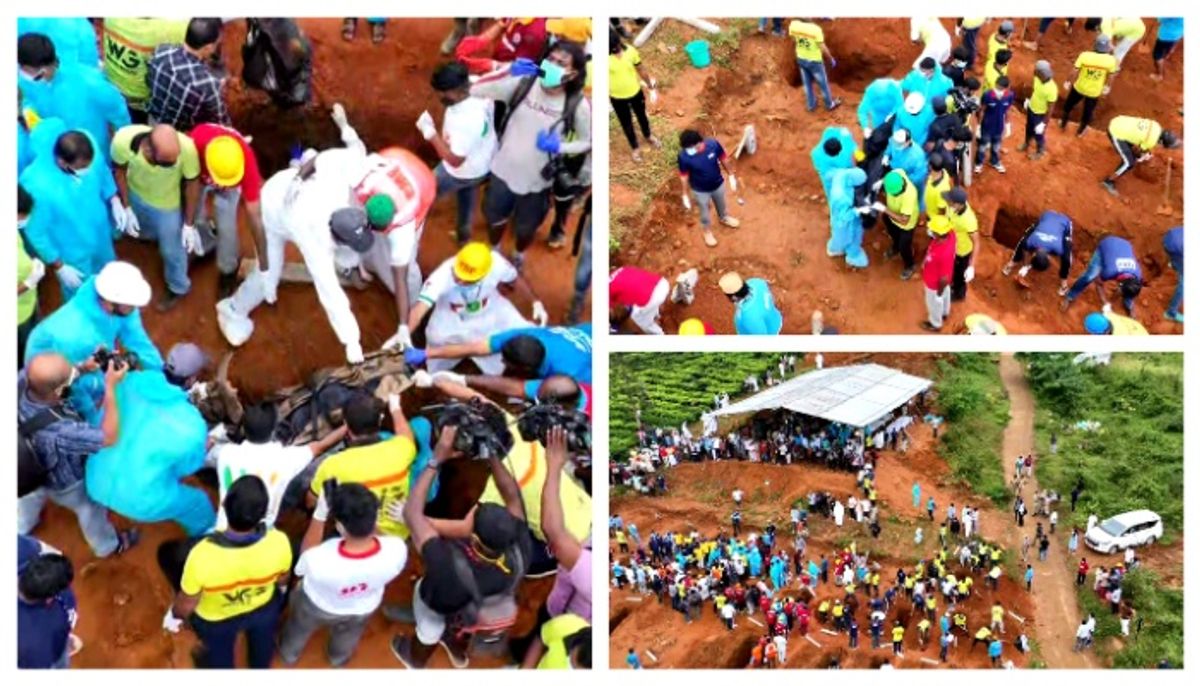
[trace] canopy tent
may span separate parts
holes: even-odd
[[[932,385],[932,381],[873,363],[811,371],[705,415],[711,417],[753,413],[765,410],[783,409],[800,414],[855,427],[866,427],[883,418],[889,413]]]

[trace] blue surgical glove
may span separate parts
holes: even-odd
[[[514,61],[510,67],[510,75],[519,77],[534,76],[539,75],[539,67],[535,62],[527,58],[519,58]]]
[[[555,154],[559,152],[561,148],[561,139],[558,133],[554,131],[539,131],[537,135],[537,147],[540,151],[551,154]]]
[[[404,350],[404,356],[405,362],[411,366],[419,366],[425,363],[427,359],[426,351],[423,349],[413,347],[409,347]]]

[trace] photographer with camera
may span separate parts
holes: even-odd
[[[151,288],[137,267],[130,263],[118,261],[108,263],[97,276],[84,282],[73,298],[37,325],[30,335],[26,348],[26,359],[30,360],[43,353],[53,352],[63,355],[71,365],[81,366],[96,355],[99,366],[88,369],[71,383],[70,403],[83,419],[94,426],[100,423],[100,409],[105,401],[105,384],[99,371],[111,351],[121,350],[125,359],[133,361],[136,368],[158,370],[163,369],[163,359],[144,328],[139,310],[151,300]]]
[[[515,592],[525,574],[532,547],[527,531],[525,509],[517,481],[502,463],[503,455],[494,451],[486,457],[504,506],[482,502],[460,521],[432,520],[424,514],[426,498],[441,465],[454,459],[479,459],[475,437],[464,431],[469,425],[442,425],[431,461],[422,471],[403,509],[403,518],[411,530],[414,547],[419,551],[426,574],[415,584],[412,608],[385,607],[385,615],[392,619],[415,623],[415,635],[396,635],[391,642],[392,653],[409,669],[423,669],[437,646],[442,644],[456,668],[468,666],[467,633],[473,630],[503,628],[516,620]],[[468,441],[459,440],[460,432]]]
[[[101,558],[126,551],[137,543],[139,533],[134,529],[118,532],[109,520],[107,509],[88,497],[84,480],[86,462],[93,453],[118,442],[119,416],[115,390],[130,369],[119,360],[111,360],[103,371],[104,389],[103,419],[99,427],[90,424],[65,401],[72,384],[81,374],[99,373],[100,366],[90,358],[76,368],[61,354],[49,352],[32,356],[18,378],[18,421],[19,441],[30,449],[19,449],[23,459],[33,458],[41,472],[41,482],[35,490],[18,497],[18,533],[27,535],[35,529],[47,499],[74,512],[84,536],[95,555]]]

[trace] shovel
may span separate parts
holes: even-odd
[[[1170,190],[1173,168],[1173,159],[1168,158],[1167,162],[1168,164],[1165,182],[1163,201],[1161,205],[1155,210],[1156,214],[1163,216],[1169,216],[1173,215],[1173,209],[1170,203]]]

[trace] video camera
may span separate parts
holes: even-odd
[[[517,426],[522,439],[526,441],[537,441],[544,446],[551,428],[561,426],[566,432],[568,453],[579,463],[589,464],[591,454],[591,425],[586,415],[578,410],[566,409],[555,403],[533,405],[518,418]]]
[[[473,399],[468,402],[454,401],[441,406],[435,422],[438,437],[447,427],[457,427],[457,432],[454,442],[454,449],[471,459],[486,460],[493,458],[503,459],[511,450],[515,442],[502,411],[495,406],[477,399]]]
[[[948,94],[952,99],[954,104],[954,112],[965,122],[969,116],[979,111],[981,107],[980,98],[972,93],[965,87],[960,86],[950,90]]]
[[[101,371],[106,370],[111,362],[115,362],[120,365],[122,364],[126,366],[131,370],[140,369],[140,359],[136,352],[130,351],[111,351],[105,347],[101,347],[94,352],[92,358],[100,368]]]

